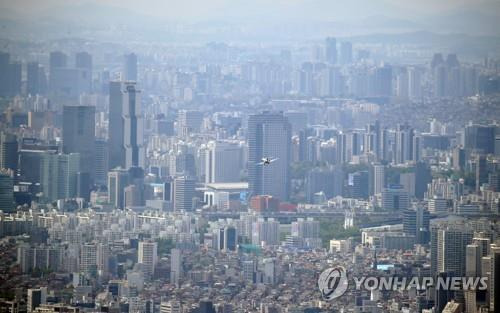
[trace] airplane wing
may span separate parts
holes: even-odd
[[[258,165],[264,165],[264,162],[260,162],[258,163],[256,164]]]
[[[280,158],[274,158],[269,161],[272,162],[273,162],[279,159]]]

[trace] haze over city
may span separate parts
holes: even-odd
[[[0,2],[0,313],[182,313],[314,313],[319,312],[366,313],[483,313],[500,311],[500,0],[430,1],[362,0],[214,1],[20,0]]]

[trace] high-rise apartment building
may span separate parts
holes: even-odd
[[[325,41],[325,53],[326,61],[329,63],[334,65],[337,64],[337,43],[336,38],[332,37],[328,37]]]
[[[138,263],[143,264],[144,272],[145,276],[151,278],[155,271],[157,260],[158,262],[157,255],[157,243],[149,241],[140,241],[138,247]]]
[[[181,277],[183,272],[182,267],[182,252],[180,249],[175,248],[170,250],[171,257],[170,255],[171,264],[170,281],[172,285],[178,286]]]

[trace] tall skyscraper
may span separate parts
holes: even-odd
[[[95,155],[94,160],[95,172],[95,176],[94,183],[100,185],[106,185],[107,181],[108,165],[108,142],[101,139],[95,140]]]
[[[0,96],[5,97],[11,97],[20,94],[21,90],[22,76],[22,64],[19,62],[12,62],[10,58],[10,53],[0,52]]]
[[[470,124],[465,127],[464,132],[464,147],[469,153],[473,151],[480,153],[487,154],[495,152],[495,141],[496,125],[484,125]]]
[[[125,168],[124,132],[123,111],[123,93],[124,83],[120,81],[111,81],[109,84],[109,105],[108,148],[109,157],[108,162],[109,169],[113,169],[119,167]]]
[[[180,279],[182,276],[183,271],[182,270],[182,253],[180,249],[174,248],[170,251],[171,270],[170,275],[170,280],[171,284],[178,286],[179,284]]]
[[[87,52],[77,52],[75,56],[75,67],[77,68],[81,68],[89,70],[92,70],[92,56]]]
[[[439,229],[437,233],[437,270],[440,272],[451,272],[458,277],[462,277],[465,273],[466,246],[472,242],[473,235],[473,231],[463,226],[452,225],[454,226]]]
[[[0,96],[6,96],[8,92],[8,80],[9,82],[8,71],[10,58],[10,54],[5,52],[0,52]]]
[[[381,194],[385,187],[385,165],[379,164],[374,164],[373,167],[372,171],[373,175],[372,178],[373,180],[372,185],[373,183],[372,195]]]
[[[409,69],[408,67],[408,94],[411,100],[412,99],[420,99],[422,96],[422,75],[420,69],[414,67],[410,67]]]
[[[138,247],[138,263],[143,264],[146,277],[151,278],[154,273],[156,267],[157,259],[157,243],[149,241],[140,241]]]
[[[75,67],[80,70],[79,74],[81,78],[81,91],[87,93],[91,92],[92,86],[92,56],[87,52],[80,52],[75,55]]]
[[[38,62],[29,62],[27,65],[27,74],[26,93],[32,95],[41,94],[45,93],[46,89],[46,83],[47,85],[44,69]]]
[[[62,52],[58,51],[55,51],[50,53],[49,62],[50,73],[52,74],[52,70],[56,68],[62,68],[67,67],[67,55]]]
[[[213,141],[208,143],[208,150],[205,156],[206,170],[205,183],[230,182],[236,182],[240,181],[240,175],[242,160],[241,161],[242,153],[242,149],[239,144],[219,141]]]
[[[500,250],[500,246],[496,244],[490,245],[491,255],[491,271],[489,284],[490,290],[490,312],[498,312],[500,309]]]
[[[17,137],[14,135],[6,133],[0,133],[0,169],[9,169],[15,172],[16,174],[18,166],[18,144]]]
[[[14,212],[14,208],[15,208],[14,204],[13,187],[13,178],[11,177],[12,173],[6,172],[0,169],[0,209],[5,213],[9,213]]]
[[[93,184],[95,173],[95,107],[91,106],[64,106],[63,111],[63,153],[67,154],[72,153],[80,153],[80,171],[88,174],[90,179],[90,183]],[[85,187],[89,190],[91,186]]]
[[[129,176],[128,171],[121,169],[117,168],[108,172],[108,202],[115,207],[120,208],[124,208],[125,204],[125,198],[124,191],[129,182]]]
[[[126,54],[124,57],[124,79],[127,81],[132,81],[136,82],[138,77],[137,72],[138,74],[137,67],[137,55],[133,53],[129,53],[131,54]]]
[[[223,246],[225,251],[234,251],[236,250],[237,242],[237,231],[235,227],[230,226],[224,228],[224,244]]]
[[[125,168],[138,167],[145,168],[145,155],[143,137],[143,123],[142,108],[140,98],[140,91],[136,89],[135,83],[127,83],[125,87],[123,98],[123,111],[124,133],[125,164]]]
[[[376,68],[374,74],[374,96],[389,97],[392,95],[392,67],[386,64],[384,66]]]
[[[336,43],[337,45],[336,39],[332,37],[328,37],[325,41],[325,51],[326,61],[329,63],[334,65],[337,64],[337,50]]]
[[[398,124],[396,129],[395,148],[395,164],[403,164],[407,162],[412,160],[413,154],[413,144],[414,130],[408,125],[404,125]]]
[[[291,127],[287,119],[280,113],[275,113],[265,112],[263,113],[250,116],[248,122],[248,139],[249,151],[248,164],[249,188],[252,195],[271,195],[285,201],[289,199],[290,185],[290,175],[289,170],[291,142]],[[278,159],[267,166],[259,165],[260,160],[266,157]]]
[[[346,65],[352,63],[353,58],[353,54],[352,43],[347,41],[343,41],[340,45],[340,63]]]
[[[50,201],[61,199],[72,198],[77,196],[77,176],[80,171],[80,154],[76,153],[64,154],[57,154],[50,152],[44,152],[41,160],[40,173],[41,188],[43,192],[43,196]]]

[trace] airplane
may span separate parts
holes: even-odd
[[[274,158],[264,157],[266,158],[262,158],[260,163],[257,163],[257,165],[271,165],[269,164],[275,161],[279,159],[278,158]]]

